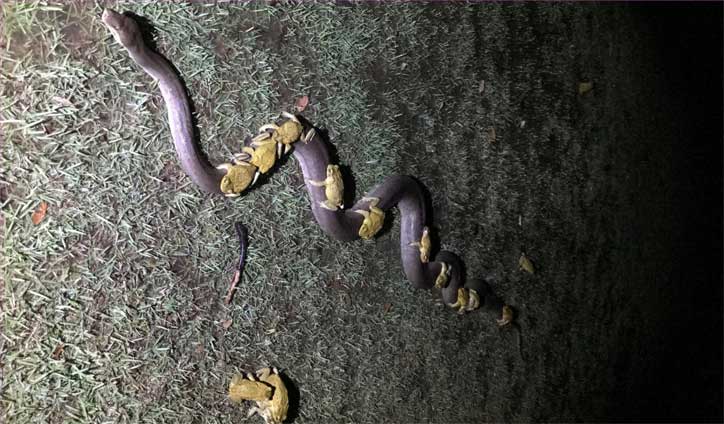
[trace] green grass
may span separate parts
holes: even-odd
[[[297,164],[292,158],[264,186],[235,201],[203,195],[180,173],[169,137],[163,105],[154,83],[119,49],[99,21],[100,9],[75,4],[50,6],[39,2],[4,5],[2,92],[4,143],[2,152],[4,241],[3,248],[3,408],[8,422],[154,422],[225,421],[228,414],[244,415],[225,400],[225,389],[233,372],[272,364],[282,368],[299,385],[301,396],[300,418],[315,421],[354,417],[374,420],[386,410],[357,410],[349,401],[373,387],[393,387],[384,372],[387,346],[398,338],[395,329],[408,307],[430,309],[434,297],[410,290],[398,268],[370,274],[366,261],[383,260],[374,243],[341,244],[324,235],[312,220]],[[196,106],[202,145],[214,163],[229,158],[245,135],[292,107],[296,97],[309,94],[312,103],[304,115],[328,129],[343,162],[353,167],[359,195],[396,169],[400,137],[392,107],[370,103],[367,69],[375,61],[388,62],[392,74],[417,65],[400,44],[413,44],[421,9],[398,8],[394,19],[373,9],[320,6],[269,7],[263,5],[212,7],[132,4],[117,6],[148,18],[158,29],[158,47],[181,71]],[[238,248],[231,224],[241,220],[250,228],[251,245],[245,274],[232,306],[222,303]],[[28,218],[41,200],[50,204],[46,219],[35,227]],[[380,95],[400,101],[405,94],[392,89]],[[385,301],[395,304],[390,314],[382,313]],[[51,357],[57,346],[65,347],[60,358]],[[373,106],[381,118],[369,123]],[[220,323],[232,318],[232,327],[225,331]],[[396,229],[385,237],[394,245]],[[396,30],[410,34],[395,41]],[[380,390],[367,403],[386,395]],[[378,339],[380,328],[389,334]]]
[[[180,170],[170,138],[163,102],[153,81],[134,64],[100,23],[100,5],[35,1],[3,3],[0,58],[2,253],[2,409],[6,422],[262,422],[226,400],[226,389],[233,373],[273,365],[282,369],[299,391],[298,422],[442,422],[599,420],[607,393],[635,393],[633,385],[619,392],[618,369],[602,359],[613,346],[640,348],[650,342],[656,320],[642,320],[635,309],[649,304],[618,285],[634,267],[643,288],[666,272],[666,246],[646,247],[646,264],[626,238],[632,231],[656,235],[667,223],[629,205],[639,194],[624,182],[640,158],[661,150],[639,135],[652,133],[663,119],[640,119],[649,104],[637,97],[653,72],[641,38],[625,9],[546,6],[340,7],[286,3],[213,6],[108,2],[117,10],[130,10],[148,19],[156,28],[158,49],[180,70],[195,105],[202,147],[214,163],[228,160],[245,136],[292,108],[299,95],[311,96],[305,117],[328,132],[343,165],[351,167],[359,197],[391,173],[415,174],[429,188],[442,245],[462,255],[472,278],[490,272],[498,277],[496,288],[519,311],[527,362],[518,355],[516,332],[497,329],[483,313],[460,317],[442,304],[435,293],[413,290],[402,274],[399,261],[399,221],[372,242],[340,243],[323,234],[313,219],[298,164],[291,157],[265,184],[235,200],[202,194]],[[248,264],[232,305],[223,302],[239,249],[232,224],[240,220],[251,230]],[[534,277],[516,271],[521,248],[544,270]],[[29,217],[43,200],[50,205],[44,222],[34,226]],[[575,89],[582,78],[595,82],[592,94],[578,97]],[[625,373],[645,369],[646,355],[634,357]],[[640,125],[632,131],[619,123],[630,121]]]

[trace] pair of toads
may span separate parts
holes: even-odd
[[[256,374],[247,373],[246,376],[236,375],[233,377],[229,385],[229,399],[236,403],[247,400],[256,402],[256,406],[250,409],[248,415],[259,414],[264,420],[266,424],[281,424],[287,417],[288,408],[289,402],[287,389],[276,368],[264,368],[257,371]]]

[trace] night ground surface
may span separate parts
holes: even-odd
[[[464,257],[469,278],[488,277],[499,294],[518,310],[518,328],[499,329],[491,317],[478,312],[459,317],[433,293],[413,290],[400,271],[397,218],[374,242],[339,243],[324,235],[314,223],[296,160],[291,158],[251,193],[233,201],[203,194],[180,172],[170,140],[164,106],[154,83],[116,45],[98,19],[102,10],[85,5],[3,4],[2,101],[3,336],[1,340],[3,413],[8,422],[262,422],[225,398],[232,373],[275,364],[293,383],[294,422],[677,421],[722,420],[721,105],[721,5],[626,6],[488,5],[465,7],[231,7],[124,5],[156,27],[158,49],[173,61],[186,81],[197,112],[202,146],[215,164],[230,157],[244,137],[292,106],[299,96],[311,96],[305,117],[327,131],[347,172],[354,176],[357,198],[390,173],[416,175],[430,192],[435,227],[444,246]],[[233,222],[242,220],[250,229],[250,261],[232,305],[222,303],[238,252]],[[517,270],[521,250],[535,262],[539,272],[532,276]],[[30,216],[42,200],[50,204],[44,221],[33,226]],[[592,83],[592,90],[579,94],[579,83]]]

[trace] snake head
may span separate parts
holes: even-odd
[[[101,19],[113,35],[117,42],[124,46],[126,48],[132,47],[141,36],[140,28],[134,19],[110,9],[104,9]]]

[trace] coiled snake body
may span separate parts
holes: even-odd
[[[162,96],[166,104],[173,141],[183,170],[204,191],[232,196],[252,185],[252,178],[267,171],[280,153],[293,147],[293,153],[300,163],[311,202],[313,215],[322,229],[332,237],[344,241],[373,237],[382,225],[385,211],[395,206],[399,208],[401,219],[400,246],[404,273],[416,288],[430,289],[434,286],[439,287],[445,303],[463,312],[482,308],[503,317],[499,324],[507,324],[512,318],[511,311],[490,289],[486,282],[480,279],[464,283],[463,264],[458,256],[448,251],[440,251],[433,261],[429,260],[430,248],[424,194],[418,182],[410,176],[390,176],[349,209],[338,208],[331,200],[337,186],[341,190],[338,167],[331,164],[327,147],[312,126],[289,114],[276,125],[263,126],[259,135],[245,142],[244,153],[237,156],[235,162],[213,167],[200,151],[194,139],[193,123],[188,99],[183,85],[168,61],[145,44],[139,26],[131,17],[106,9],[101,18],[115,38],[128,52],[130,56],[145,72],[158,81]]]

